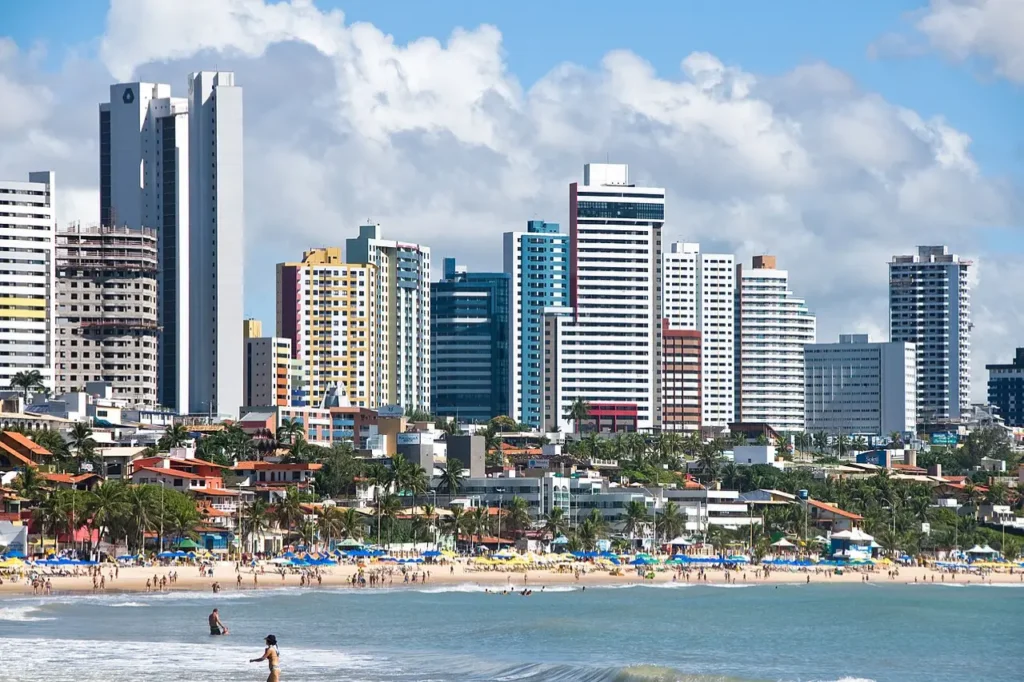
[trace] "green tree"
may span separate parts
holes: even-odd
[[[531,521],[529,513],[529,507],[526,501],[522,498],[518,496],[514,496],[508,505],[505,511],[505,518],[509,531],[516,535],[521,535],[530,527]]]
[[[85,500],[85,509],[82,515],[83,520],[87,519],[89,527],[98,533],[100,539],[108,535],[109,529],[118,525],[121,521],[126,510],[125,501],[127,485],[119,481],[107,481],[91,491]]]
[[[189,438],[188,432],[186,428],[183,424],[171,424],[166,427],[164,434],[161,438],[157,448],[163,451],[168,451],[174,448],[182,447],[188,442]]]
[[[341,533],[347,538],[359,540],[363,538],[365,531],[365,517],[358,511],[354,508],[346,508],[342,513],[339,521]]]
[[[25,466],[15,478],[13,482],[13,486],[20,496],[32,503],[38,502],[44,495],[44,491],[45,481],[34,466]]]
[[[25,402],[28,402],[30,392],[45,392],[47,390],[40,372],[36,370],[18,371],[12,377],[9,385],[12,390],[18,390],[22,391]]]
[[[304,437],[305,429],[301,421],[302,420],[285,418],[277,428],[277,438],[279,445],[283,446],[292,445],[299,437]]]
[[[656,519],[656,530],[660,537],[665,538],[666,542],[682,534],[685,529],[685,518],[676,503],[672,501],[668,501]]]
[[[250,503],[244,506],[242,510],[241,527],[242,542],[245,549],[249,550],[253,548],[252,540],[257,537],[262,538],[269,529],[271,520],[271,514],[267,503],[258,497]]]
[[[700,470],[704,479],[708,484],[712,484],[719,478],[722,462],[722,445],[716,441],[702,446],[701,450],[698,456],[698,461]]]
[[[574,426],[574,433],[580,434],[581,428],[581,423],[590,416],[590,404],[582,397],[578,396],[572,400],[565,419],[572,421]]]
[[[286,536],[292,533],[294,529],[298,528],[303,522],[305,515],[301,507],[301,501],[300,496],[296,487],[293,486],[288,488],[284,498],[277,501],[274,510],[274,518]]]
[[[624,531],[631,539],[635,539],[641,530],[650,522],[650,518],[647,507],[643,501],[635,500],[631,500],[626,507],[624,517]]]
[[[66,490],[55,490],[44,498],[32,512],[33,522],[39,526],[41,535],[44,539],[48,533],[53,535],[55,540],[55,550],[59,551],[59,544],[56,539],[62,534],[71,532],[71,496],[74,491]]]
[[[550,535],[552,540],[560,536],[565,535],[568,527],[567,519],[565,517],[565,511],[560,507],[553,507],[551,512],[544,516],[544,529],[546,533]]]
[[[453,457],[448,459],[445,466],[442,470],[438,485],[439,492],[443,492],[451,496],[457,495],[465,478],[465,471],[461,461]]]

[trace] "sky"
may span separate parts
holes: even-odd
[[[1024,341],[1024,20],[1024,0],[863,0],[853,3],[682,0],[635,3],[566,0],[495,3],[461,0],[291,0],[40,0],[5,4],[0,36],[0,178],[21,179],[31,170],[57,171],[59,222],[98,219],[97,109],[111,83],[138,80],[168,82],[183,97],[190,71],[232,69],[245,92],[246,313],[274,327],[274,263],[298,260],[306,247],[340,245],[366,221],[381,223],[385,236],[429,245],[437,265],[448,255],[477,270],[501,269],[501,234],[536,218],[567,224],[567,187],[590,161],[627,162],[635,182],[667,188],[666,241],[684,239],[743,258],[771,252],[790,273],[792,290],[818,315],[818,341],[831,341],[841,332],[865,332],[882,341],[887,335],[887,261],[922,244],[944,244],[973,262],[973,396],[985,399],[985,363],[1006,362]]]

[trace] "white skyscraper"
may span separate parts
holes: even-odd
[[[235,417],[243,403],[243,358],[239,354],[242,347],[244,226],[243,193],[243,121],[242,88],[235,85],[233,72],[205,72],[192,73],[188,80],[189,102],[189,149],[190,309],[190,412]]]
[[[804,346],[815,342],[816,319],[808,310],[803,299],[795,298],[789,288],[787,271],[775,269],[775,256],[758,256],[753,258],[753,269],[745,270],[739,265],[737,303],[735,315],[737,347],[736,360],[736,420],[749,423],[766,423],[779,432],[804,430]]]
[[[135,82],[110,85],[110,101],[99,105],[100,139],[100,210],[102,226],[127,226],[134,229],[151,228],[157,230],[158,250],[158,400],[162,405],[186,412],[189,405],[189,199],[189,124],[187,99],[171,97],[171,85]]]
[[[698,330],[701,335],[701,425],[722,426],[734,421],[735,300],[736,286],[735,256],[728,254],[701,253],[699,244],[676,242],[663,255],[664,300],[662,312],[673,330]]]
[[[431,391],[430,284],[430,247],[383,239],[379,225],[359,226],[359,237],[346,240],[345,256],[348,263],[370,264],[376,266],[376,299],[378,328],[375,333],[377,341],[377,380],[382,387],[382,402],[429,412]]]
[[[865,335],[841,335],[838,343],[816,343],[805,346],[805,421],[808,432],[825,431],[834,435],[888,435],[893,432],[906,433],[916,430],[916,354],[914,344],[905,342],[873,343]]]
[[[628,166],[621,164],[586,164],[583,184],[570,184],[570,309],[550,309],[545,321],[544,422],[549,428],[557,426],[567,430],[575,426],[566,418],[573,400],[582,399],[590,405],[587,429],[606,430],[650,429],[660,425],[661,331],[661,229],[665,219],[665,189],[633,186],[628,180]]]
[[[56,190],[54,172],[31,172],[27,181],[15,182],[0,181],[0,298],[3,304],[0,313],[0,387],[8,389],[13,376],[20,372],[38,371],[47,389],[54,388],[55,320],[55,239],[56,235],[55,202]],[[61,362],[70,362],[72,348],[61,348]]]
[[[968,274],[971,262],[949,253],[945,246],[919,246],[917,255],[894,256],[890,264],[890,337],[893,342],[904,341],[914,343],[917,349],[918,419],[923,421],[959,418],[969,407],[971,383],[971,354],[970,333],[972,328]]]

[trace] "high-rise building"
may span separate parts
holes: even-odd
[[[906,433],[916,431],[916,352],[913,344],[904,342],[870,342],[866,335],[841,335],[838,343],[815,343],[804,346],[805,368],[805,422],[807,431],[825,431],[834,435],[873,435],[886,436],[893,432]]]
[[[560,232],[558,224],[535,220],[527,222],[527,232],[509,232],[504,234],[504,270],[511,278],[509,329],[510,416],[519,422],[538,427],[542,425],[543,371],[543,315],[546,307],[567,307],[569,303],[569,235]]]
[[[326,247],[305,252],[301,263],[280,263],[277,267],[277,336],[289,340],[305,386],[302,392],[310,406],[320,406],[328,395],[344,396],[352,406],[375,409],[386,402],[378,372],[379,336],[387,336],[377,305],[378,269],[375,265],[344,263],[340,247]]]
[[[662,430],[667,431],[698,431],[702,424],[702,381],[701,332],[693,329],[672,329],[667,319],[663,319],[662,334],[662,373],[661,377],[662,403]]]
[[[510,332],[509,315],[510,275],[503,273],[469,273],[464,266],[457,266],[454,258],[445,258],[443,264],[443,279],[431,285],[431,397],[432,413],[437,416],[458,418],[462,422],[483,423],[496,416],[509,414],[509,336]]]
[[[582,184],[572,183],[569,188],[570,216],[570,312],[551,308],[545,320],[545,344],[551,343],[544,370],[544,424],[566,430],[574,426],[567,416],[577,398],[589,404],[589,423],[623,430],[659,428],[660,424],[661,335],[662,321],[661,271],[662,261],[661,229],[665,219],[665,189],[638,186],[629,183],[628,166],[621,164],[586,164]]]
[[[262,337],[262,324],[261,320],[253,318],[247,318],[243,320],[243,329],[242,333],[243,339],[256,338]]]
[[[46,388],[53,389],[55,342],[55,216],[56,194],[55,175],[51,172],[31,172],[27,182],[0,181],[0,301],[0,387],[8,388],[14,375],[23,372],[38,371]]]
[[[890,340],[914,343],[917,349],[918,419],[923,422],[958,418],[969,409],[971,382],[971,353],[970,334],[972,327],[968,275],[971,262],[949,253],[945,246],[920,246],[916,255],[894,256],[889,266],[890,282],[889,292]]]
[[[244,227],[243,192],[243,94],[232,72],[204,72],[191,73],[188,81],[189,99],[188,171],[189,194],[190,304],[191,316],[189,328],[190,412],[236,417],[243,402],[243,362],[237,350],[242,348]]]
[[[1006,364],[989,364],[985,366],[989,373],[988,390],[988,403],[998,409],[999,416],[1003,418],[1007,426],[1016,427],[1024,427],[1024,348],[1017,347],[1012,363]]]
[[[155,229],[158,249],[157,295],[159,335],[158,344],[157,389],[159,404],[184,412],[189,407],[189,303],[190,250],[189,211],[189,103],[187,99],[171,97],[171,85],[134,82],[110,85],[110,102],[99,104],[100,152],[100,224]]]
[[[735,397],[734,373],[735,351],[735,304],[736,282],[735,256],[728,254],[701,253],[700,244],[676,242],[663,254],[663,311],[670,328],[678,330],[696,330],[700,332],[701,384],[701,424],[711,426],[723,426],[734,421]]]
[[[83,390],[88,382],[109,382],[113,398],[135,406],[152,408],[158,403],[157,386],[158,336],[157,284],[158,264],[157,235],[155,229],[121,226],[71,226],[58,230],[56,251],[57,331],[58,344],[55,391],[62,393]]]
[[[298,361],[292,357],[292,347],[290,339],[278,337],[246,337],[244,341],[245,347],[244,406],[251,407],[282,406],[286,407],[303,406],[302,368]]]
[[[737,351],[735,361],[736,420],[748,423],[766,423],[779,432],[804,430],[804,345],[815,342],[816,319],[808,310],[804,300],[795,297],[789,289],[788,271],[776,269],[775,256],[755,256],[752,269],[746,270],[737,265],[737,291],[735,315]]]
[[[353,264],[369,264],[375,266],[375,308],[379,317],[377,340],[377,379],[382,385],[382,404],[398,404],[407,410],[430,412],[430,270],[430,247],[383,239],[379,225],[368,225],[359,227],[359,236],[346,241],[346,260]]]

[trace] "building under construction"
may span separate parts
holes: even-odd
[[[102,226],[83,227],[75,224],[58,230],[56,251],[57,273],[57,318],[56,389],[58,393],[85,390],[86,383],[107,382],[112,386],[114,399],[140,406],[157,405],[158,314],[157,307],[157,235],[154,229]]]

